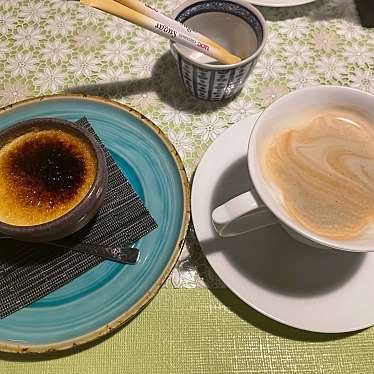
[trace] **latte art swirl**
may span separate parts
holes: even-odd
[[[374,127],[366,117],[355,112],[337,108],[320,113],[313,118],[307,125],[299,129],[289,129],[276,136],[265,151],[263,160],[265,173],[270,182],[274,185],[281,195],[284,206],[291,217],[311,231],[327,238],[340,240],[351,239],[361,234],[368,225],[374,221]]]

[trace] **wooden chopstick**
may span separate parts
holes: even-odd
[[[195,32],[182,24],[164,15],[153,8],[145,5],[137,0],[80,0],[81,4],[91,6],[121,18],[155,33],[209,56],[224,64],[233,64],[241,61],[240,58],[232,54],[215,42],[199,33]]]

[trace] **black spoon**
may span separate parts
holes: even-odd
[[[137,248],[117,246],[113,247],[93,244],[89,243],[70,243],[64,239],[59,241],[53,241],[43,243],[53,246],[77,251],[98,256],[110,260],[122,263],[129,264],[134,264],[137,262],[139,255],[139,251]],[[10,237],[0,233],[0,239],[15,239]]]

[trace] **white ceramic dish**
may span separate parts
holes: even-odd
[[[249,177],[243,178],[244,171],[247,170],[247,147],[250,133],[258,114],[230,128],[213,143],[203,157],[195,174],[192,189],[192,216],[196,234],[203,251],[212,267],[227,286],[241,299],[260,312],[278,321],[297,328],[311,331],[329,333],[340,333],[358,330],[374,325],[374,253],[353,253],[335,250],[310,247],[291,238],[278,224],[236,237],[222,238],[216,233],[211,221],[211,212],[217,206],[248,189]]]
[[[288,7],[306,4],[309,3],[316,1],[317,0],[253,0],[249,2],[254,5],[266,6],[273,7]]]

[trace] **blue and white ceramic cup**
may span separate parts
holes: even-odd
[[[214,40],[235,55],[239,56],[243,59],[237,64],[223,65],[209,57],[178,44],[171,42],[171,51],[177,62],[179,73],[185,86],[192,94],[200,99],[218,101],[230,98],[241,90],[245,81],[255,65],[265,45],[267,32],[265,19],[257,9],[246,1],[240,0],[206,0],[202,1],[196,0],[188,0],[175,10],[173,15],[175,19],[182,23]]]

